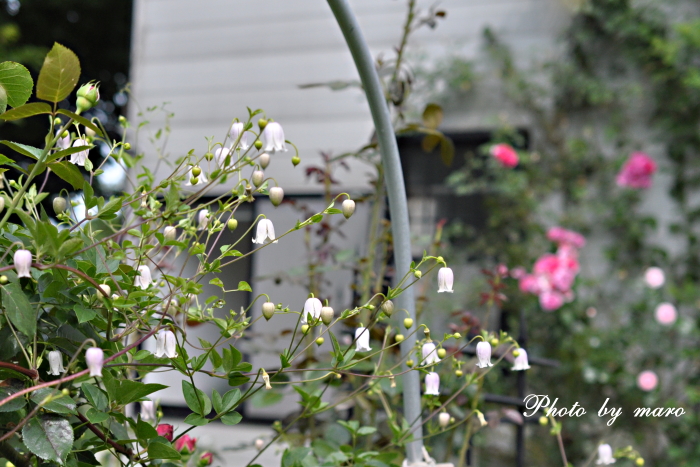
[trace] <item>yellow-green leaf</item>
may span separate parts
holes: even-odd
[[[427,128],[431,129],[435,129],[441,124],[443,117],[443,112],[442,108],[438,105],[433,103],[429,103],[425,108],[422,117],[423,121],[423,125]]]
[[[52,111],[50,104],[35,102],[19,106],[0,115],[0,120],[11,121],[42,114],[50,114]]]
[[[453,141],[448,137],[443,135],[443,137],[440,143],[440,153],[442,161],[446,167],[450,167],[453,161],[455,153],[455,147]]]
[[[80,76],[81,70],[80,64],[77,56],[69,49],[55,42],[54,45],[45,58],[44,63],[41,69],[37,83],[36,94],[39,99],[57,103],[68,97],[75,87]]]
[[[63,162],[53,162],[47,166],[59,177],[72,185],[74,189],[81,189],[83,185],[84,179],[79,169],[73,164],[64,160]]]
[[[31,95],[33,84],[30,72],[22,64],[7,61],[0,63],[0,84],[5,90],[7,97],[7,103],[12,107],[18,107],[26,103]]]

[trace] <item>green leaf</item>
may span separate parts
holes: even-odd
[[[160,442],[151,442],[148,447],[148,455],[150,459],[180,459],[181,455],[174,449],[170,446]]]
[[[89,383],[84,383],[80,386],[86,398],[90,404],[99,410],[106,410],[108,405],[108,400],[106,394],[102,390],[95,386]]]
[[[60,245],[59,250],[59,258],[63,258],[68,256],[72,254],[81,249],[84,243],[83,239],[79,237],[72,237],[67,240]]]
[[[426,128],[432,129],[436,129],[441,123],[443,118],[443,112],[442,108],[438,105],[433,103],[429,103],[425,108],[422,116],[423,124]]]
[[[241,391],[237,388],[228,391],[223,397],[222,406],[221,412],[227,412],[231,410],[237,404],[241,397]]]
[[[66,156],[86,150],[93,148],[94,146],[90,145],[88,146],[84,146],[70,147],[56,152],[47,156],[46,161],[44,161],[48,163]]]
[[[91,321],[93,319],[97,316],[97,312],[94,309],[85,307],[79,304],[78,304],[73,307],[73,309],[76,313],[78,320],[79,324]]]
[[[75,87],[80,76],[81,70],[78,58],[71,50],[55,42],[54,45],[46,56],[37,81],[36,92],[37,98],[57,103],[68,97]]]
[[[236,348],[231,345],[228,349],[223,349],[223,365],[224,371],[229,372],[239,364],[242,359],[242,355]]]
[[[136,435],[139,440],[148,440],[154,438],[158,435],[156,429],[152,425],[145,421],[140,420],[137,422],[132,424],[134,431]]]
[[[0,116],[0,120],[11,121],[29,117],[42,114],[50,114],[52,110],[49,104],[41,102],[36,102],[32,103],[26,104],[6,112]]]
[[[0,63],[0,84],[7,93],[7,104],[15,108],[24,105],[31,95],[33,88],[33,81],[30,72],[22,64],[7,61]]]
[[[185,423],[196,426],[203,426],[209,423],[210,420],[207,419],[198,414],[194,413],[190,413],[184,420]]]
[[[374,427],[368,426],[362,426],[357,432],[357,434],[361,436],[375,433],[378,430]]]
[[[101,423],[109,419],[109,415],[106,413],[97,410],[93,408],[89,408],[85,414],[85,416],[91,423],[96,424]]]
[[[239,372],[233,372],[229,374],[229,385],[232,386],[238,386],[246,383],[250,381],[250,377],[246,376]]]
[[[36,160],[40,158],[42,151],[41,149],[26,145],[5,140],[1,140],[0,144],[3,144],[20,153],[26,156]]]
[[[424,152],[429,153],[433,151],[442,140],[441,136],[433,134],[425,135],[421,142],[421,146]]]
[[[210,398],[200,390],[194,387],[190,382],[183,380],[182,383],[182,387],[183,395],[188,406],[192,411],[203,416],[208,415],[211,411],[212,408]]]
[[[252,290],[250,286],[247,282],[243,281],[240,281],[238,285],[238,290],[241,291],[245,291],[252,292]]]
[[[239,423],[242,419],[242,415],[237,412],[231,412],[221,417],[221,421],[226,425],[235,425]]]
[[[58,109],[56,113],[65,115],[77,122],[91,129],[96,132],[96,134],[100,136],[104,136],[101,129],[96,125],[86,118],[66,109]]]
[[[448,136],[443,136],[440,143],[440,154],[442,162],[445,166],[450,167],[453,161],[455,153],[455,147],[453,142]]]
[[[63,162],[54,162],[48,165],[53,172],[62,179],[72,185],[75,190],[79,189],[82,187],[84,179],[79,169],[73,164],[64,160]]]
[[[5,89],[1,86],[0,87],[0,113],[4,113],[6,111],[8,102],[7,93]]]
[[[4,399],[9,396],[15,393],[24,389],[24,385],[18,381],[8,380],[7,383],[9,385],[0,387],[0,399]],[[18,397],[0,407],[0,412],[14,412],[22,408],[26,403],[26,399],[23,397]]]
[[[2,286],[2,301],[7,316],[15,327],[27,337],[33,338],[36,332],[36,313],[33,307],[17,282],[12,282]]]
[[[168,386],[160,384],[145,384],[140,382],[128,380],[125,380],[121,382],[119,390],[117,391],[116,398],[119,403],[125,405],[131,402],[134,402],[152,393],[168,387]]]
[[[51,388],[43,388],[34,392],[31,397],[31,400],[37,404],[41,403],[47,396],[54,396],[53,400],[43,406],[43,409],[62,414],[75,414],[76,408],[76,403],[70,396],[64,395],[59,390]]]
[[[73,430],[68,420],[54,415],[45,415],[45,416],[33,418],[25,425],[22,431],[22,435],[24,443],[30,451],[42,459],[55,462],[61,465],[65,464],[65,460],[72,448],[74,439]]]

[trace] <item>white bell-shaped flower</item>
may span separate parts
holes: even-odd
[[[156,420],[155,402],[149,400],[145,400],[140,403],[141,412],[140,412],[142,420]]]
[[[248,139],[249,134],[244,131],[244,124],[241,122],[236,122],[232,124],[229,134],[231,141],[231,146],[236,145],[237,148],[244,150],[248,149],[250,146]],[[238,145],[235,144],[238,140]]]
[[[32,262],[32,254],[29,250],[19,249],[14,254],[14,266],[16,270],[18,277],[31,277],[30,270]]]
[[[513,371],[521,371],[525,370],[530,369],[527,352],[525,349],[518,349],[519,354],[514,360],[514,364],[512,368]]]
[[[613,452],[611,446],[608,444],[602,444],[598,446],[598,459],[596,462],[597,465],[607,465],[614,464],[616,461],[613,456]]]
[[[89,152],[89,148],[82,151],[77,152],[70,155],[70,162],[76,165],[85,166],[85,163],[88,158]],[[74,142],[72,146],[75,147],[90,146],[90,143],[86,140],[82,138],[77,138]]]
[[[58,137],[56,144],[60,149],[66,149],[71,146],[70,145],[70,134],[66,134],[66,136],[64,137]]]
[[[453,293],[453,288],[454,276],[451,268],[443,267],[438,271],[438,293],[446,292]]]
[[[207,228],[209,220],[209,210],[207,209],[203,209],[199,211],[198,216],[198,230],[204,230]]]
[[[430,365],[439,363],[440,359],[437,354],[437,349],[435,343],[431,342],[428,342],[422,345],[422,365]]]
[[[439,392],[440,380],[439,375],[435,372],[429,372],[425,377],[425,395],[438,395],[441,393]]]
[[[135,285],[143,289],[147,289],[152,283],[152,277],[150,268],[146,265],[140,265],[138,268],[139,275],[135,279]]]
[[[216,162],[218,166],[223,168],[225,165],[226,159],[227,157],[230,153],[230,148],[226,147],[219,147],[215,149],[214,153],[214,157]]]
[[[176,349],[177,343],[175,335],[172,331],[165,329],[161,329],[156,335],[156,350],[154,355],[159,358],[164,356],[168,358],[176,358],[178,354]]]
[[[48,353],[48,358],[50,369],[48,373],[49,375],[58,376],[63,373],[66,373],[62,363],[63,358],[61,352],[57,350],[53,350]]]
[[[274,153],[280,151],[287,151],[285,140],[284,132],[281,125],[276,122],[268,122],[262,133],[261,138],[263,145],[262,151],[270,153]]]
[[[370,335],[369,330],[364,327],[358,327],[355,332],[356,352],[367,352],[372,350],[370,347]]]
[[[270,243],[277,243],[275,235],[274,227],[272,223],[269,219],[261,219],[257,225],[256,232],[256,236],[252,239],[253,243],[261,244]]]
[[[492,367],[493,365],[490,360],[491,359],[492,349],[490,343],[486,342],[479,342],[476,347],[476,354],[478,360],[477,367],[481,368]]]
[[[104,353],[102,349],[98,347],[92,347],[87,350],[85,356],[87,366],[90,371],[90,376],[93,377],[98,376],[102,377],[102,369],[104,361]]]
[[[307,317],[310,316],[314,320],[318,320],[321,316],[321,311],[323,307],[322,303],[319,299],[314,297],[309,297],[305,302],[302,314],[301,321],[302,325],[308,323]]]

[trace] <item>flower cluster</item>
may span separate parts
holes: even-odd
[[[558,227],[554,227],[547,232],[547,238],[558,245],[557,252],[553,254],[549,253],[543,255],[536,261],[532,274],[523,274],[519,279],[519,286],[522,292],[538,295],[541,307],[546,311],[553,311],[559,308],[566,302],[573,300],[574,296],[572,287],[580,268],[578,258],[578,252],[585,244],[585,238],[578,233]]]

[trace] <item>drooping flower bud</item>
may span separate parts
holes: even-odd
[[[171,443],[173,439],[174,429],[173,425],[167,424],[159,424],[156,429],[158,435],[163,437],[169,441]]]
[[[655,310],[655,317],[658,322],[663,325],[671,325],[676,321],[677,317],[677,311],[675,306],[671,303],[663,302],[658,305]]]
[[[492,352],[491,344],[487,342],[479,342],[476,347],[476,354],[478,360],[477,367],[484,368],[493,366],[490,360]]]
[[[274,315],[275,311],[275,307],[274,303],[268,301],[268,302],[263,303],[262,308],[262,313],[265,318],[265,319],[269,321]]]
[[[281,203],[284,197],[284,192],[282,188],[280,187],[272,187],[269,191],[269,198],[271,203],[275,206],[279,206]]]
[[[439,375],[434,372],[429,372],[425,377],[425,387],[426,385],[425,394],[428,395],[434,395],[439,396],[440,392],[439,393],[440,380]]]
[[[193,170],[195,168],[191,168],[188,173],[186,178],[186,182],[183,186],[195,186],[208,183],[208,180],[202,172],[200,175],[194,175]]]
[[[109,285],[105,284],[100,284],[97,290],[98,294],[99,295],[105,298],[110,296],[111,294],[111,288]]]
[[[213,462],[213,453],[207,451],[202,454],[199,459],[197,463],[197,467],[205,467],[211,465]]]
[[[184,455],[188,455],[192,454],[195,450],[196,446],[196,438],[191,438],[186,434],[178,438],[175,442],[174,447],[179,453]]]
[[[252,173],[251,180],[253,184],[256,188],[261,186],[264,180],[264,172],[260,170],[257,170]]]
[[[482,412],[481,412],[477,410],[475,412],[482,428],[488,425],[488,421],[485,418]]]
[[[413,319],[409,318],[405,318],[403,322],[405,328],[408,329],[412,327],[413,323]]]
[[[155,403],[150,400],[145,400],[140,403],[141,409],[141,420],[155,420],[156,418],[155,407]]]
[[[168,358],[177,358],[177,342],[175,334],[171,331],[166,329],[161,329],[156,335],[156,350],[154,355],[159,358],[165,356]]]
[[[422,357],[423,359],[421,365],[431,365],[436,364],[440,362],[440,358],[438,358],[437,351],[435,343],[431,342],[426,342],[422,347]]]
[[[352,199],[347,199],[343,201],[341,209],[343,214],[346,219],[349,219],[353,214],[355,210],[355,203]]]
[[[450,414],[446,412],[441,412],[438,417],[439,421],[439,426],[443,428],[447,427],[449,425],[451,416],[450,415]]]
[[[270,155],[266,153],[262,153],[258,158],[258,162],[259,164],[262,169],[266,169],[268,166],[270,162]]]
[[[263,145],[263,152],[274,153],[280,151],[287,151],[285,141],[284,131],[279,123],[272,121],[266,124],[262,132],[261,138]]]
[[[275,234],[274,227],[272,223],[269,219],[262,219],[257,223],[256,234],[252,241],[257,244],[275,243],[279,242],[275,238]]]
[[[655,267],[651,267],[646,270],[644,277],[647,286],[653,289],[657,289],[664,285],[665,279],[665,275],[662,269]]]
[[[309,297],[305,302],[304,307],[302,312],[301,323],[304,324],[308,323],[307,317],[309,317],[313,320],[318,320],[321,316],[321,311],[323,307],[322,303],[319,299],[314,297]]]
[[[176,237],[177,231],[176,227],[172,226],[166,226],[163,233],[164,235],[165,240],[170,241],[175,239]]]
[[[80,87],[77,92],[76,106],[78,114],[90,109],[95,106],[100,98],[99,89],[99,84],[93,82],[89,82]]]
[[[263,439],[259,438],[255,440],[255,443],[254,443],[257,450],[262,450],[265,444]]]
[[[102,349],[98,347],[92,347],[87,350],[85,356],[86,363],[90,372],[90,377],[102,376],[102,370],[104,359],[104,353]]]
[[[73,147],[87,147],[87,149],[74,153],[70,155],[70,163],[80,166],[85,166],[86,160],[88,159],[90,143],[86,140],[82,138],[78,138],[73,142]]]
[[[527,352],[524,348],[517,349],[519,352],[514,361],[514,365],[512,368],[513,371],[522,371],[526,370],[530,368]]]
[[[616,462],[613,456],[613,452],[611,446],[608,444],[602,444],[598,446],[598,459],[596,462],[597,465],[608,465],[613,464]]]
[[[198,229],[196,230],[205,230],[207,227],[209,220],[209,213],[208,209],[203,209],[199,211],[198,216]]]
[[[370,336],[369,331],[364,327],[358,327],[355,332],[356,352],[367,352],[372,350],[370,347]]]
[[[263,368],[262,371],[262,378],[265,385],[266,390],[268,390],[272,389],[269,376],[265,370]]]
[[[57,350],[53,350],[48,353],[48,358],[50,369],[48,373],[49,375],[58,376],[66,371],[65,370],[62,364],[62,360],[63,360],[61,352]]]
[[[54,198],[52,203],[55,214],[57,215],[62,213],[65,212],[67,204],[65,198],[58,196]]]
[[[391,300],[387,300],[382,303],[381,307],[381,311],[388,316],[392,316],[394,312],[394,308],[395,308],[393,303]]]
[[[147,289],[152,283],[152,277],[150,268],[146,265],[140,265],[138,268],[139,275],[135,279],[135,285],[143,289]]]
[[[446,267],[442,267],[438,272],[438,293],[446,292],[453,293],[453,287],[454,277],[453,273],[451,269]]]
[[[332,307],[328,306],[324,306],[321,310],[320,315],[322,321],[325,325],[329,325],[332,321],[334,317],[334,311]]]
[[[21,249],[15,252],[14,257],[14,264],[18,277],[31,277],[30,270],[32,262],[32,254],[29,250]]]
[[[249,134],[244,131],[244,124],[241,122],[236,122],[232,124],[230,129],[229,134],[231,141],[231,146],[242,149],[242,150],[246,150],[250,147],[248,139]]]

